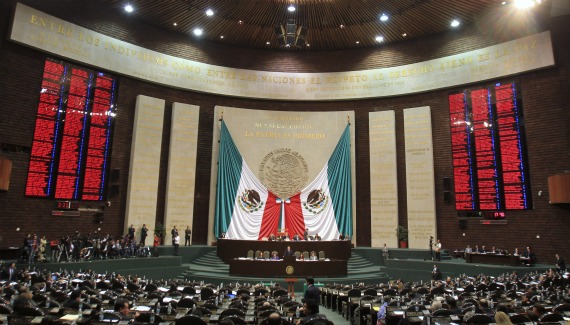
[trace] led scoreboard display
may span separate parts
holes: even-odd
[[[112,122],[115,115],[115,105],[116,79],[110,76],[59,61],[47,59],[45,65],[30,160],[26,189],[26,196],[79,200],[105,200],[106,176],[108,172],[108,163],[112,131]]]
[[[455,208],[460,211],[499,210],[511,209],[515,210],[528,209],[532,207],[524,131],[524,127],[520,96],[515,83],[499,84],[490,87],[467,90],[449,95],[450,124],[455,190]]]

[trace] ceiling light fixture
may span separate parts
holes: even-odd
[[[287,9],[289,12],[294,12],[296,9],[296,7],[292,4],[290,4]]]
[[[377,42],[382,42],[384,41],[384,37],[380,36],[376,36],[375,39]]]
[[[224,39],[224,35],[222,35],[221,34],[220,39]]]
[[[195,28],[193,31],[194,35],[199,36],[201,36],[203,34],[203,30],[200,28]]]
[[[300,47],[304,45],[307,36],[308,28],[300,24],[296,24],[295,19],[288,19],[285,25],[276,25],[274,29],[277,37],[277,41],[278,45],[282,46],[291,47],[291,46]]]
[[[177,26],[177,23],[175,22],[174,21],[173,26]]]
[[[460,23],[457,19],[455,19],[451,22],[450,26],[451,24],[451,27],[457,27],[461,24]]]
[[[385,13],[381,15],[380,20],[384,22],[388,20],[389,18]]]
[[[127,4],[124,8],[125,11],[130,13],[134,11],[134,9],[132,5],[131,4]]]
[[[536,3],[534,0],[514,0],[514,4],[517,8],[524,9],[525,9],[533,7]]]
[[[214,15],[214,11],[213,10],[209,8],[210,9],[207,9],[205,13],[206,13],[207,16],[212,16]]]
[[[407,35],[407,33],[402,33],[402,37],[406,37]]]

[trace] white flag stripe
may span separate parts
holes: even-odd
[[[330,193],[328,179],[328,164],[326,164],[317,177],[306,188],[302,190],[300,197],[302,210],[304,217],[305,226],[310,230],[311,235],[318,233],[322,240],[335,240],[339,238],[340,234],[338,230],[338,226],[336,222],[334,209]],[[305,204],[310,193],[314,190],[318,190],[322,190],[326,199],[325,207],[317,210],[320,212],[314,213],[315,209],[307,209]]]
[[[242,160],[242,170],[237,196],[234,202],[234,207],[230,224],[226,236],[228,239],[258,240],[259,232],[261,228],[261,225],[268,195],[268,191],[259,181],[251,171],[243,159]],[[240,205],[239,198],[249,190],[254,190],[259,194],[261,206],[255,211],[248,211]]]

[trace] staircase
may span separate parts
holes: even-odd
[[[202,249],[201,254],[190,261],[190,263],[182,264],[188,269],[176,277],[180,279],[209,282],[213,283],[230,282],[238,281],[239,282],[250,282],[253,278],[229,276],[229,265],[225,264],[217,255],[216,247],[209,247],[206,249]],[[348,261],[347,277],[335,278],[317,278],[322,283],[384,283],[388,281],[389,277],[385,271],[383,266],[376,265],[364,256],[366,254],[359,254],[358,249],[353,249],[351,258]],[[256,278],[255,281],[262,281],[266,282],[275,281],[275,278],[261,279]],[[302,286],[302,280],[297,284]]]

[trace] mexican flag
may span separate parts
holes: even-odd
[[[323,240],[337,240],[340,234],[352,235],[352,201],[350,147],[350,130],[348,124],[329,160],[315,179],[305,189],[289,198],[280,198],[266,188],[252,172],[240,154],[223,120],[221,124],[216,204],[214,232],[217,237],[226,232],[226,239],[258,240],[276,233],[282,219],[291,239],[295,233],[302,237],[307,227],[311,236],[318,234]]]

